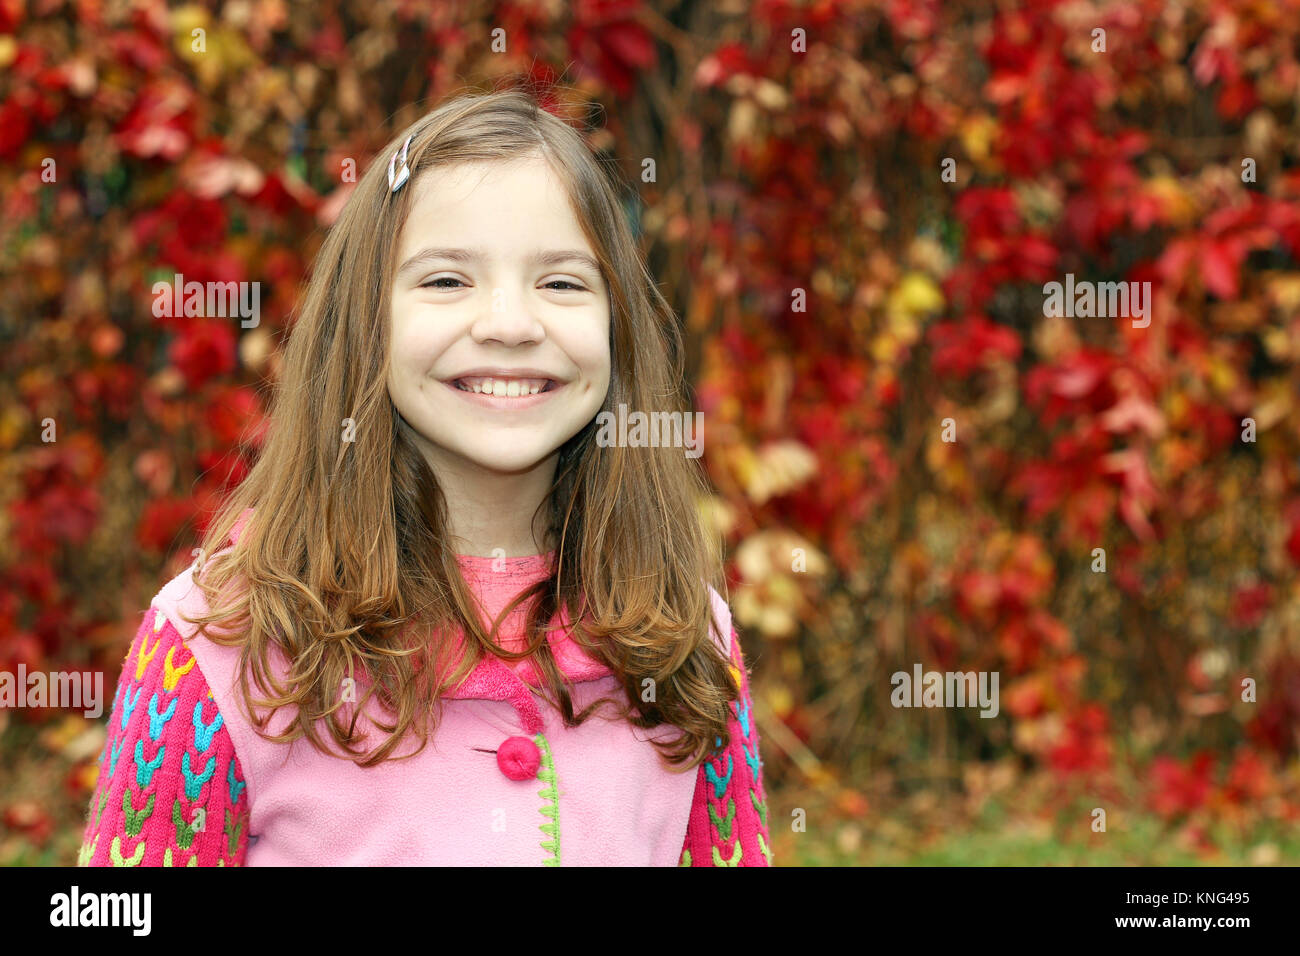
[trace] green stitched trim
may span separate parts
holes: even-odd
[[[772,865],[772,853],[765,840],[762,833],[760,832],[757,837],[760,848],[769,866]]]
[[[729,798],[727,802],[727,812],[725,818],[721,818],[711,803],[708,807],[708,812],[710,819],[724,841],[729,841],[731,837],[731,832],[736,810],[734,802]]]
[[[237,820],[227,807],[225,814],[225,823],[223,829],[227,836],[228,854],[234,858],[240,837],[240,833],[246,821],[242,816]]]
[[[751,801],[756,811],[759,815],[763,826],[767,828],[767,810],[765,801],[760,801],[757,796],[756,791],[751,789],[750,794]]]
[[[139,811],[134,810],[131,794],[131,789],[128,785],[123,792],[123,810],[125,818],[125,827],[127,835],[134,837],[139,835],[144,823],[152,814],[155,802],[156,794],[150,794],[144,808]]]
[[[182,850],[189,850],[193,843],[196,831],[192,825],[185,822],[182,815],[180,798],[174,800],[172,818],[176,834],[176,846]]]
[[[684,849],[682,856],[679,862],[679,867],[690,867],[692,864],[692,857],[689,849]]]
[[[537,733],[533,739],[541,751],[542,757],[542,765],[536,776],[548,785],[537,794],[546,801],[539,811],[545,817],[550,818],[550,822],[540,824],[539,829],[550,838],[543,841],[539,845],[553,855],[542,863],[546,866],[561,866],[557,779],[550,747],[543,733]]]
[[[97,832],[92,842],[83,845],[79,853],[78,860],[78,867],[84,867],[88,866],[94,855],[97,849],[97,846],[100,836]]]
[[[134,867],[140,864],[146,849],[145,841],[141,840],[130,857],[124,858],[121,853],[120,836],[114,836],[110,848],[110,859],[114,867]]]
[[[174,867],[172,848],[168,847],[165,851],[163,867]],[[187,867],[198,867],[198,859],[197,854],[190,856],[185,865]]]
[[[713,866],[721,866],[734,867],[739,866],[743,853],[741,842],[737,840],[734,847],[731,858],[727,859],[723,857],[716,846],[712,847]]]

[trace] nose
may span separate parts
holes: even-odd
[[[530,309],[526,295],[513,294],[505,287],[495,287],[483,313],[478,316],[471,329],[471,334],[477,343],[495,342],[507,346],[539,343],[545,336],[544,327]]]

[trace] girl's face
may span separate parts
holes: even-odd
[[[589,423],[604,403],[610,377],[608,289],[562,185],[541,157],[506,163],[473,162],[426,171],[419,178],[411,212],[398,243],[392,299],[389,392],[396,409],[415,432],[422,451],[439,478],[476,472],[521,473],[553,463],[560,446]]]

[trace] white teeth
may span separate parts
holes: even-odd
[[[548,380],[540,379],[495,379],[488,377],[466,378],[458,380],[456,384],[464,390],[500,397],[520,397],[536,394],[546,389]]]

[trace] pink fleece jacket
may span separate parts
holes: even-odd
[[[235,685],[239,649],[214,645],[185,620],[207,610],[190,568],[169,582],[155,598],[124,661],[79,862],[84,865],[767,865],[771,862],[757,733],[744,663],[726,603],[713,591],[715,641],[731,660],[742,698],[733,704],[728,740],[692,774],[667,770],[650,741],[680,733],[670,725],[644,731],[598,713],[576,728],[565,728],[559,714],[533,692],[538,681],[530,662],[487,658],[443,701],[439,725],[421,754],[367,768],[317,751],[304,739],[288,745],[265,741],[246,719]],[[550,555],[503,560],[461,556],[460,567],[490,622],[519,591],[547,574]],[[626,699],[615,677],[566,636],[562,620],[549,634],[557,662],[573,684],[575,711],[601,696]],[[522,647],[524,610],[518,608],[503,622],[500,640],[510,650]],[[270,724],[276,732],[288,725],[284,710]],[[378,715],[372,703],[361,723]]]

